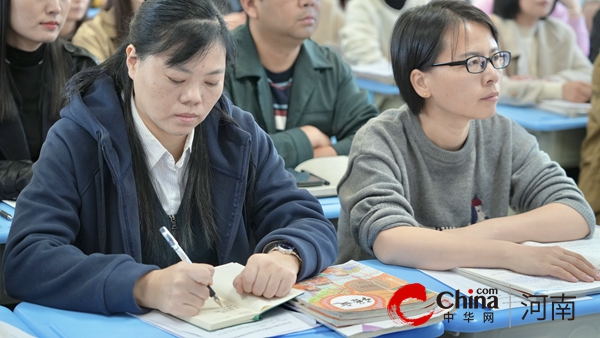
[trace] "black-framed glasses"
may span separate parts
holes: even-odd
[[[511,53],[508,51],[498,51],[489,57],[479,56],[473,56],[461,61],[456,61],[452,62],[442,63],[433,64],[432,67],[439,66],[456,66],[465,65],[468,72],[474,74],[482,73],[486,69],[488,62],[496,69],[501,69],[505,68],[509,65],[511,58]]]

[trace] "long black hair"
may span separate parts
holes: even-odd
[[[71,63],[69,62],[62,41],[58,37],[53,43],[47,43],[44,51],[42,67],[42,77],[39,82],[40,86],[44,92],[50,92],[50,118],[55,120],[58,119],[60,110],[64,103],[62,94],[71,72]],[[2,0],[0,3],[0,109],[0,123],[9,120],[16,118],[16,106],[13,94],[14,83],[11,76],[9,66],[7,62],[7,36],[11,23],[10,13],[11,11],[11,0]],[[52,70],[52,76],[48,79],[49,70]]]
[[[131,151],[138,202],[141,234],[147,245],[144,249],[150,250],[161,247],[163,239],[156,235],[161,225],[155,216],[157,208],[161,208],[156,199],[148,166],[145,151],[134,124],[130,99],[133,93],[133,82],[129,76],[126,61],[126,49],[129,44],[133,45],[140,60],[163,53],[168,53],[167,66],[181,65],[197,57],[203,57],[216,43],[225,49],[227,67],[232,66],[235,58],[234,41],[220,13],[211,0],[147,0],[142,4],[131,22],[129,33],[115,53],[97,68],[84,71],[74,78],[71,95],[83,94],[99,76],[107,75],[113,79],[117,91],[123,98],[122,105]],[[192,214],[199,213],[202,223],[202,228],[208,245],[213,247],[219,235],[213,214],[210,179],[211,173],[208,152],[205,140],[204,124],[200,123],[195,129],[192,151],[186,172],[187,182],[180,209],[182,213],[183,221],[176,236],[184,249],[190,252],[195,244],[191,221]],[[231,117],[221,110],[225,99],[222,95],[214,107],[223,119],[232,122]],[[151,252],[151,257],[157,261],[163,260],[160,252]]]
[[[498,35],[497,30],[487,14],[467,2],[451,0],[431,1],[429,4],[410,9],[399,18],[394,27],[391,39],[391,62],[395,81],[405,102],[413,113],[419,115],[424,105],[424,98],[417,94],[410,80],[410,74],[415,68],[424,71],[432,66],[439,55],[446,47],[455,48],[445,43],[446,32],[453,32],[456,37],[459,27],[468,22],[474,22],[479,23],[489,28],[492,35],[497,43]]]
[[[131,0],[108,0],[104,8],[108,10],[114,7],[115,21],[117,36],[113,41],[115,45],[120,45],[127,35],[129,28],[129,24],[134,15],[134,11],[131,4]]]

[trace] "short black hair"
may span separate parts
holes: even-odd
[[[519,0],[500,0],[494,1],[493,10],[493,14],[497,15],[504,19],[515,19],[517,15],[520,11],[520,7]],[[553,0],[554,2],[552,9],[550,13],[553,11],[557,1]]]
[[[416,93],[410,80],[410,74],[415,68],[424,71],[432,65],[446,46],[445,39],[447,32],[453,31],[458,32],[459,27],[469,22],[479,23],[489,28],[494,39],[498,42],[498,35],[497,30],[490,18],[487,14],[467,2],[450,0],[434,1],[426,5],[413,8],[401,15],[394,27],[391,39],[391,62],[395,81],[405,102],[413,113],[419,115],[424,105],[424,99]]]

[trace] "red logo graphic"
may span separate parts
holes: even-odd
[[[412,284],[409,284],[398,289],[394,294],[387,307],[389,316],[396,324],[408,324],[414,326],[418,326],[427,322],[433,315],[433,310],[423,316],[415,318],[407,318],[402,312],[400,306],[403,301],[410,299],[416,299],[425,302],[427,298],[425,287],[417,282]]]

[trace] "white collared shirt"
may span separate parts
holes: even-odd
[[[154,189],[163,208],[167,215],[175,215],[179,208],[185,189],[185,170],[187,167],[192,148],[192,143],[194,135],[194,130],[187,136],[182,155],[180,159],[175,163],[174,158],[150,131],[140,117],[132,95],[131,102],[132,112],[134,123],[142,144],[145,150],[147,162]]]

